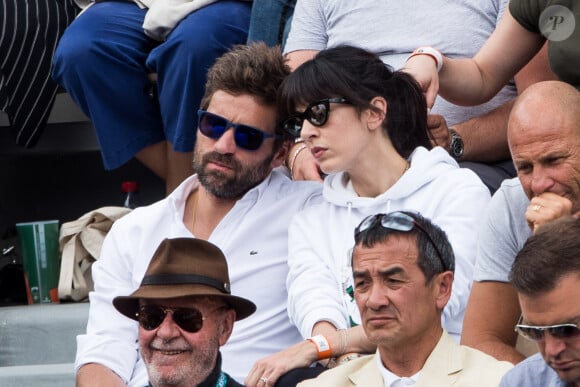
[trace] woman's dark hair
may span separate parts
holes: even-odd
[[[428,149],[432,148],[427,131],[427,105],[420,87],[412,76],[400,71],[394,71],[377,56],[363,49],[350,46],[340,46],[321,51],[311,60],[304,63],[285,79],[279,91],[279,109],[280,117],[287,117],[297,112],[296,106],[305,106],[311,103],[325,98],[340,97],[348,99],[360,114],[365,109],[377,109],[369,103],[377,96],[384,97],[388,104],[386,117],[383,127],[398,153],[407,159],[417,146],[422,146]]]

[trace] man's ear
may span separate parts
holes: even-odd
[[[236,313],[234,309],[229,309],[224,312],[223,316],[220,322],[218,328],[219,337],[218,338],[219,346],[225,345],[229,338],[233,330],[233,325],[236,318]]]
[[[376,109],[367,109],[367,126],[368,130],[374,130],[382,128],[382,125],[386,117],[387,113],[387,101],[382,97],[374,97],[369,103]]]
[[[451,297],[452,287],[454,277],[454,273],[450,271],[446,271],[438,274],[434,277],[433,281],[435,281],[435,296],[436,302],[438,309],[443,310],[446,305]]]
[[[283,142],[279,148],[275,153],[273,158],[271,164],[272,169],[276,168],[282,165],[284,165],[286,159],[287,159],[289,152],[290,149],[293,144],[293,142],[289,140]]]

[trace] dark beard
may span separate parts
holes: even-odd
[[[259,164],[252,166],[244,166],[230,154],[221,154],[217,152],[208,152],[202,156],[196,153],[194,156],[193,163],[194,172],[197,173],[200,184],[210,193],[216,197],[222,199],[237,199],[241,197],[252,188],[261,183],[268,175],[271,171],[271,163],[274,157],[273,153]],[[217,162],[227,166],[234,171],[233,176],[229,177],[218,171],[207,171],[206,169],[208,162]]]

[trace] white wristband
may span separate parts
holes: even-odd
[[[407,61],[411,58],[418,55],[427,55],[431,57],[436,63],[438,73],[441,69],[443,64],[443,57],[441,53],[437,50],[433,48],[428,46],[423,46],[425,47],[420,47],[414,50],[412,54],[407,58]]]

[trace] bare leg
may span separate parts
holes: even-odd
[[[167,157],[166,162],[166,193],[168,194],[171,192],[188,177],[193,174],[193,152],[175,152],[171,144],[167,143],[166,153]]]
[[[135,155],[136,159],[146,166],[149,169],[159,177],[164,180],[167,180],[167,157],[166,153],[167,145],[167,141],[162,141],[144,148]]]
[[[170,193],[184,180],[188,177],[193,174],[193,168],[192,164],[193,152],[178,152],[174,151],[172,146],[168,141],[163,141],[147,147],[137,153],[136,158],[150,170],[166,182],[166,194]]]

